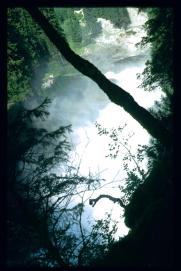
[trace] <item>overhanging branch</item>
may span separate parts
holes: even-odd
[[[65,39],[61,34],[57,32],[42,13],[36,8],[32,8],[26,7],[26,9],[35,21],[38,23],[50,40],[57,48],[67,61],[71,63],[77,70],[97,83],[100,88],[104,91],[112,102],[122,107],[136,120],[141,124],[143,128],[147,130],[149,134],[158,139],[162,144],[166,145],[170,145],[172,142],[172,136],[170,132],[162,126],[161,122],[157,119],[152,116],[147,110],[137,104],[131,95],[124,90],[107,79],[93,64],[76,54],[69,46]]]
[[[116,198],[106,194],[103,194],[94,199],[90,199],[89,202],[89,204],[92,205],[93,208],[97,202],[101,199],[103,198],[107,198],[112,201],[112,202],[117,203],[123,208],[127,207],[126,206],[120,198]]]

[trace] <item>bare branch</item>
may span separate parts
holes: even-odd
[[[89,202],[90,206],[91,204],[93,208],[97,202],[101,199],[103,198],[107,198],[115,203],[117,203],[123,208],[125,208],[126,207],[120,198],[116,198],[106,194],[103,194],[94,199],[90,199]]]

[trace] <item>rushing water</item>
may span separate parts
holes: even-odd
[[[73,165],[78,165],[81,159],[79,174],[87,175],[91,172],[106,180],[107,184],[103,188],[99,189],[94,193],[93,197],[106,193],[115,197],[121,197],[121,192],[117,187],[124,179],[127,176],[123,169],[122,155],[120,155],[114,160],[107,158],[109,138],[98,136],[95,122],[100,123],[103,127],[110,128],[116,128],[120,125],[127,123],[126,135],[130,131],[134,131],[135,135],[129,141],[133,153],[136,152],[138,144],[147,144],[150,138],[147,132],[128,114],[120,107],[110,102],[108,98],[98,86],[88,78],[76,76],[62,79],[65,81],[60,80],[57,86],[54,86],[52,97],[52,102],[49,108],[50,116],[44,123],[37,119],[34,126],[47,128],[52,131],[61,125],[72,124],[73,132],[71,139],[73,147],[72,158]],[[101,23],[103,31],[100,36],[95,39],[94,46],[87,46],[83,57],[86,58],[99,68],[105,75],[105,76],[130,93],[141,106],[148,108],[152,106],[155,100],[159,100],[162,94],[160,90],[148,93],[138,87],[141,82],[137,78],[137,73],[141,73],[145,66],[145,62],[149,56],[149,48],[141,49],[135,46],[145,34],[143,27],[146,17],[144,13],[137,14],[137,9],[133,8],[127,8],[131,19],[131,24],[128,30],[115,28],[110,21],[100,18],[97,20]],[[118,204],[114,204],[106,199],[101,199],[93,209],[86,201],[86,207],[84,215],[85,224],[90,215],[97,219],[104,218],[106,212],[112,212],[112,218],[118,221],[118,227],[117,237],[127,234],[128,230],[124,223],[124,219],[120,218],[123,214],[123,210]],[[85,198],[89,198],[91,194],[87,192]],[[79,196],[74,201],[80,201]],[[145,167],[146,163],[141,166]],[[113,181],[114,179],[114,183],[108,184]]]

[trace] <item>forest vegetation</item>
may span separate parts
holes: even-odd
[[[142,79],[142,86],[145,91],[153,91],[159,85],[166,95],[152,110],[147,110],[137,104],[129,93],[106,78],[97,67],[81,56],[87,45],[92,43],[94,38],[101,33],[101,25],[97,18],[103,18],[111,21],[116,27],[127,29],[130,23],[129,15],[126,8],[16,8],[8,8],[7,15],[7,67],[8,145],[7,228],[8,232],[7,245],[7,267],[59,267],[66,268],[74,266],[78,267],[137,266],[154,266],[169,267],[173,265],[173,132],[173,107],[174,87],[173,64],[173,10],[169,8],[141,8],[140,12],[146,12],[148,19],[145,25],[147,36],[142,39],[140,46],[151,45],[151,58],[147,62],[143,73],[139,75]],[[95,222],[90,231],[86,231],[82,222],[82,216],[84,209],[83,200],[72,207],[69,206],[74,196],[84,191],[95,190],[100,186],[100,179],[91,174],[87,177],[80,175],[78,169],[72,167],[68,157],[72,147],[68,139],[71,132],[71,125],[61,127],[51,132],[45,129],[39,129],[32,124],[34,119],[46,119],[49,114],[47,107],[52,101],[46,98],[46,92],[42,87],[42,82],[46,81],[52,73],[57,78],[74,75],[77,70],[80,76],[86,76],[94,81],[112,102],[122,107],[149,132],[152,137],[149,145],[140,146],[137,155],[132,155],[126,141],[121,138],[122,126],[117,130],[107,130],[100,125],[96,124],[100,136],[104,134],[110,138],[109,156],[114,159],[118,152],[118,144],[125,146],[127,154],[124,158],[124,168],[127,173],[126,186],[121,190],[125,193],[123,198],[114,198],[109,195],[103,195],[95,199],[90,199],[90,203],[93,207],[101,198],[106,197],[124,208],[125,223],[130,229],[128,236],[115,241],[113,236],[116,231],[116,224],[110,229],[110,216]],[[44,98],[36,108],[26,109],[23,104],[27,97],[35,94]],[[146,173],[139,165],[144,156],[148,158],[148,168]],[[129,170],[129,160],[134,161],[135,166],[134,170]],[[58,164],[62,171],[59,175],[55,169]],[[70,231],[73,225],[76,231]],[[75,234],[79,231],[80,235]]]

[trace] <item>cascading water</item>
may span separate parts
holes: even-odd
[[[50,93],[54,91],[56,94],[49,108],[50,115],[46,122],[37,121],[33,124],[39,128],[47,128],[53,130],[62,125],[72,124],[73,128],[72,140],[74,148],[80,159],[74,161],[75,165],[79,164],[81,158],[81,165],[79,165],[79,170],[80,174],[87,175],[91,172],[98,172],[100,177],[105,179],[107,183],[114,179],[116,183],[126,176],[121,166],[122,162],[121,157],[114,160],[106,158],[109,140],[104,139],[98,135],[95,126],[96,121],[104,126],[108,128],[117,128],[121,123],[128,122],[128,129],[136,131],[135,135],[130,143],[135,153],[137,149],[137,144],[147,144],[150,137],[144,129],[128,114],[120,107],[110,102],[105,94],[100,90],[96,84],[89,79],[77,77],[69,77],[66,82],[65,86],[60,84],[56,90],[52,88]],[[139,49],[136,45],[145,34],[143,27],[147,16],[143,13],[137,14],[138,9],[134,8],[128,8],[128,12],[131,20],[131,25],[126,29],[115,28],[111,22],[102,18],[98,19],[102,26],[102,32],[99,36],[95,38],[94,44],[88,45],[82,56],[86,58],[99,68],[108,78],[129,92],[139,104],[146,108],[153,105],[155,99],[159,99],[161,95],[159,91],[154,93],[145,93],[144,90],[138,88],[140,81],[137,79],[136,74],[143,71],[148,52],[148,48],[144,49]],[[86,202],[85,207],[85,220],[90,214],[97,219],[104,218],[106,212],[112,212],[112,217],[118,221],[118,229],[117,237],[127,234],[128,230],[124,224],[124,219],[119,217],[123,215],[123,209],[107,200],[101,200],[93,209]],[[116,197],[121,197],[120,190],[109,186],[105,187],[95,192],[94,197],[106,193]],[[78,197],[74,201],[76,202],[80,201]],[[90,193],[86,193],[88,198]]]
[[[131,27],[140,27],[140,29],[142,29],[144,24],[148,18],[146,14],[146,13],[140,11],[140,13],[138,8],[127,8],[128,13],[131,21]]]

